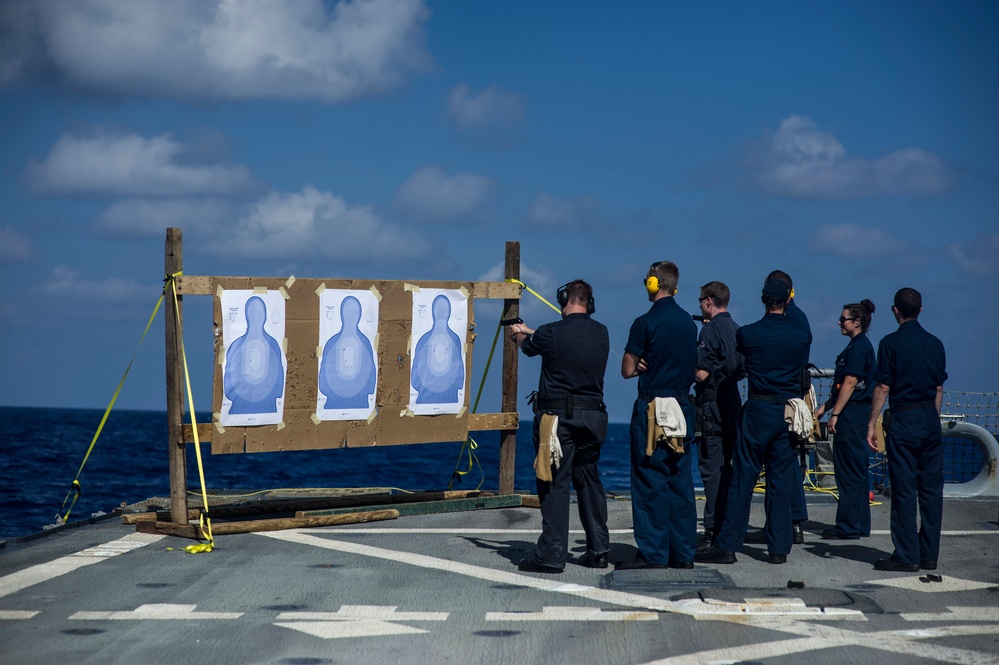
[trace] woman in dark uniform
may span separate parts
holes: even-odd
[[[876,382],[876,362],[874,349],[866,333],[876,306],[869,300],[865,299],[860,303],[845,305],[839,321],[841,333],[851,340],[837,358],[831,397],[815,412],[818,418],[829,412],[828,431],[834,435],[833,450],[834,469],[839,495],[835,527],[822,532],[822,537],[831,540],[853,540],[870,535],[870,485],[868,471],[869,462],[866,429],[871,407],[871,400]]]

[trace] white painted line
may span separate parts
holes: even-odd
[[[69,620],[174,620],[237,619],[244,613],[196,612],[196,605],[165,604],[145,604],[132,611],[108,611],[78,612],[70,616]]]
[[[674,601],[631,593],[576,584],[569,584],[547,578],[534,577],[504,570],[499,570],[423,555],[314,536],[302,530],[259,532],[254,535],[352,554],[386,560],[393,563],[404,564],[467,576],[480,581],[515,585],[550,592],[567,594],[593,601],[626,607],[694,615],[716,615],[720,613],[699,600],[695,603]],[[829,619],[838,618],[864,619],[863,614],[857,611],[834,608],[829,608],[823,613],[820,608],[806,608],[813,610],[817,618]]]
[[[424,630],[407,626],[374,620],[359,620],[355,621],[341,621],[319,622],[313,621],[285,623],[275,623],[275,625],[305,633],[323,639],[329,639],[359,637],[379,637],[395,635],[420,634],[429,632]]]
[[[546,606],[539,612],[486,612],[485,621],[624,621],[658,621],[659,613],[635,611],[605,611],[598,608],[592,608],[565,606]]]
[[[164,536],[160,535],[136,533],[120,539],[45,563],[36,565],[0,578],[0,597],[6,596],[26,588],[74,571],[82,567],[100,562],[111,556],[115,556],[161,540]],[[103,553],[99,555],[94,553],[98,551]]]
[[[795,639],[756,643],[686,654],[648,662],[643,665],[700,665],[704,663],[739,663],[750,657],[755,661],[817,651],[816,657],[824,661],[837,659],[837,655],[827,650],[838,648],[858,646],[926,659],[931,662],[956,663],[968,665],[999,662],[994,654],[917,642],[922,639],[955,636],[988,635],[995,633],[995,626],[959,626],[937,631],[893,631],[871,632],[853,631],[817,624],[775,622],[769,623],[753,623],[754,627],[766,627],[785,632],[795,632],[806,636]]]
[[[23,611],[7,610],[9,611],[0,610],[0,620],[21,620],[30,619],[39,614],[39,611]]]
[[[904,613],[899,616],[908,621],[946,621],[950,622],[957,621],[988,621],[999,624],[999,608],[993,607],[947,607],[948,612],[936,613]]]
[[[980,590],[996,586],[995,583],[985,583],[953,577],[948,575],[942,575],[942,582],[922,582],[919,577],[926,577],[926,573],[910,576],[878,579],[865,582],[867,584],[889,586],[906,590],[930,593],[953,592]]]
[[[359,620],[402,621],[446,621],[449,616],[447,612],[398,612],[396,606],[343,605],[338,612],[283,612],[278,615],[277,620],[300,620],[338,621]]]
[[[783,599],[779,602],[769,599],[747,600],[741,603],[708,599],[692,598],[676,602],[681,609],[699,619],[714,619],[723,618],[740,620],[753,617],[785,617],[789,620],[850,620],[867,621],[866,617],[860,611],[843,608],[829,607],[809,607],[798,599]]]

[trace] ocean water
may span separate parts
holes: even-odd
[[[366,448],[211,456],[209,443],[202,447],[207,488],[219,490],[246,489],[370,487],[392,487],[410,490],[446,490],[456,468],[467,469],[467,456],[461,456],[462,442]],[[33,535],[54,522],[101,419],[103,410],[85,410],[0,407],[0,538]],[[93,514],[154,497],[170,496],[165,412],[113,410],[80,476],[82,493],[70,516],[70,522],[89,518]],[[607,492],[629,494],[628,424],[611,424],[602,452],[601,475]],[[498,490],[499,432],[476,432],[478,465],[451,489],[475,489],[482,480],[481,490]],[[517,435],[516,488],[535,491],[530,421],[526,421]],[[188,489],[199,490],[196,457],[192,445],[188,447]],[[202,423],[210,420],[209,414],[202,414]]]

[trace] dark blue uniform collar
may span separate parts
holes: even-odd
[[[677,306],[675,300],[673,296],[669,296],[657,300],[652,303],[653,308],[661,306]]]
[[[590,318],[590,314],[586,313],[576,312],[578,313],[572,313],[564,316],[563,320],[573,319],[578,318]]]
[[[921,326],[916,319],[910,319],[900,324],[899,329],[908,328],[921,328]]]

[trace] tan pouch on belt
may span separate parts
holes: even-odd
[[[557,427],[557,417],[550,414],[542,414],[539,429],[539,446],[534,465],[536,476],[539,480],[546,482],[551,482],[553,478],[551,468],[551,450],[550,441],[552,437],[552,431],[553,427]]]

